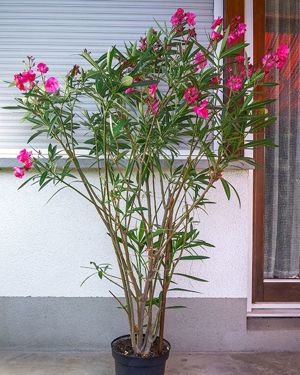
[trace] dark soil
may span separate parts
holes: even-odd
[[[132,357],[141,357],[141,355],[138,355],[134,354],[133,349],[131,343],[131,339],[129,338],[123,338],[116,341],[113,345],[113,350],[124,355]],[[159,344],[159,338],[156,338],[156,339],[152,345],[150,352],[147,358],[156,357],[157,357],[166,353],[170,350],[169,343],[168,345],[165,341],[164,344],[163,350],[161,354],[158,352]]]

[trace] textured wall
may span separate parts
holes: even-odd
[[[81,288],[80,283],[90,272],[80,266],[88,266],[90,261],[114,263],[113,253],[109,238],[92,207],[78,196],[69,191],[64,191],[57,195],[49,204],[45,203],[53,192],[49,187],[38,193],[33,187],[17,191],[20,181],[14,178],[10,170],[1,170],[0,175],[0,209],[1,215],[0,238],[0,296],[110,296],[107,284],[95,277],[91,279]],[[218,204],[208,206],[208,214],[199,214],[202,238],[215,244],[216,248],[202,252],[212,258],[202,263],[185,264],[194,274],[209,280],[207,284],[187,281],[183,287],[194,288],[202,293],[193,295],[195,297],[243,298],[247,297],[249,270],[249,256],[251,249],[251,171],[227,171],[230,180],[240,193],[243,208],[240,208],[235,197],[229,203],[219,182],[216,190],[211,193]],[[192,297],[190,293],[175,296],[185,296]]]

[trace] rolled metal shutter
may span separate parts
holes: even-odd
[[[111,45],[123,46],[125,41],[136,41],[143,35],[148,27],[155,26],[154,18],[160,22],[170,22],[170,16],[179,7],[197,13],[197,32],[199,40],[206,41],[205,30],[208,30],[213,19],[213,0],[190,0],[186,1],[178,0],[141,0],[137,1],[121,0],[48,0],[44,1],[36,0],[0,0],[0,7],[0,156],[9,155],[14,156],[19,149],[25,147],[30,133],[30,125],[20,121],[21,116],[18,112],[2,109],[3,106],[13,105],[17,89],[8,88],[6,81],[12,81],[14,74],[23,70],[22,62],[28,55],[36,57],[36,62],[43,61],[50,67],[49,74],[59,77],[65,76],[74,63],[83,64],[79,54],[85,47],[96,56],[107,50]],[[45,148],[45,142],[33,142],[34,146],[41,149]]]

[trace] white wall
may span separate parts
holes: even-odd
[[[20,182],[14,178],[10,170],[0,170],[0,296],[110,296],[107,284],[94,277],[80,289],[80,283],[89,273],[80,266],[88,266],[90,261],[101,262],[112,262],[112,250],[109,239],[96,214],[88,204],[69,191],[63,192],[47,205],[46,201],[51,195],[50,187],[39,193],[32,187],[17,191]],[[84,0],[70,0],[54,1],[41,2],[32,0],[32,9],[28,5],[25,19],[18,0],[13,0],[8,4],[0,6],[3,16],[0,26],[0,36],[3,40],[0,56],[1,79],[10,80],[13,73],[19,70],[21,61],[27,54],[33,54],[39,59],[44,59],[51,67],[53,74],[64,73],[68,66],[78,61],[77,54],[85,46],[95,52],[112,44],[110,37],[119,45],[122,41],[140,36],[148,26],[153,24],[152,17],[166,22],[178,5],[197,13],[200,38],[204,38],[204,28],[208,29],[213,19],[222,13],[222,0],[193,0],[185,1],[155,0],[155,4],[144,1],[137,6],[135,1],[89,1],[89,7]],[[236,199],[228,202],[221,187],[213,192],[218,205],[212,205],[208,208],[209,216],[201,215],[201,233],[203,239],[215,244],[217,248],[206,251],[211,258],[201,264],[197,262],[191,266],[196,275],[208,279],[209,283],[186,283],[185,287],[194,287],[203,294],[185,294],[190,297],[246,297],[251,250],[251,206],[252,198],[251,172],[243,170],[239,172],[228,172],[230,179],[239,191],[242,202],[241,210]],[[18,149],[24,147],[28,132],[26,127],[12,116],[7,119],[0,110],[0,155],[8,153],[7,147],[14,148],[12,155],[16,154]],[[1,86],[0,105],[8,105],[7,100],[12,99],[14,93]],[[48,29],[41,30],[40,24],[47,25]],[[118,11],[109,12],[110,6]],[[115,17],[119,20],[116,28]],[[23,20],[20,26],[20,16]]]
[[[47,205],[46,202],[53,192],[52,187],[46,188],[40,192],[33,186],[16,191],[21,182],[13,176],[11,170],[0,170],[0,209],[1,215],[0,238],[0,296],[110,296],[106,282],[95,277],[91,279],[81,288],[80,284],[90,272],[80,266],[88,266],[90,261],[98,263],[113,262],[113,250],[103,225],[89,203],[70,191],[63,191]],[[203,294],[181,294],[181,296],[196,297],[216,297],[220,298],[231,297],[247,297],[247,285],[249,273],[249,255],[251,251],[251,197],[252,193],[251,172],[244,170],[239,171],[228,171],[226,175],[238,190],[242,203],[242,208],[239,208],[238,201],[234,197],[228,202],[220,183],[212,195],[217,204],[208,206],[209,215],[201,214],[201,238],[214,244],[216,248],[205,251],[211,258],[202,263],[185,264],[196,275],[209,280],[209,283],[187,282],[181,287],[193,287]]]

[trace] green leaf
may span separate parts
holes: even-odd
[[[196,291],[183,288],[172,288],[168,290],[171,291],[176,291],[189,292],[194,293],[201,294],[200,292]]]
[[[272,82],[266,82],[258,84],[261,86],[270,86],[271,87],[280,85],[278,84],[280,83]]]
[[[29,143],[34,139],[43,133],[47,133],[47,130],[39,130],[39,131],[33,134],[27,141],[27,143]]]
[[[143,81],[133,82],[132,85],[134,87],[144,86],[148,86],[153,84],[157,84],[158,82],[153,80],[149,80],[147,81]]]
[[[35,174],[34,176],[32,176],[29,178],[23,183],[18,187],[18,190],[24,187],[29,181],[33,180],[36,176]]]
[[[3,108],[1,109],[14,110],[18,110],[22,109],[24,110],[28,109],[26,107],[18,106],[5,106],[0,108]]]
[[[191,256],[183,256],[179,258],[176,259],[185,260],[191,261],[194,260],[200,260],[209,259],[209,257],[207,256],[193,255],[189,255]]]
[[[186,306],[180,305],[175,305],[173,306],[167,306],[166,309],[173,309],[186,308]]]
[[[274,99],[266,99],[268,100],[258,101],[252,102],[246,109],[248,110],[253,109],[264,108],[265,106],[270,104],[274,102],[276,100]]]
[[[228,200],[230,200],[231,195],[230,188],[230,187],[228,183],[225,179],[221,178],[221,181],[226,195]]]
[[[208,280],[202,279],[194,276],[181,273],[174,273],[174,275],[176,275],[184,277],[191,279],[195,281],[204,282],[208,282]]]
[[[146,306],[154,305],[159,307],[161,300],[161,298],[159,297],[154,297],[153,299],[149,300],[146,301]]]
[[[221,53],[222,53],[226,45],[227,40],[230,32],[230,27],[229,25],[226,29],[226,31],[223,38],[220,49]]]
[[[132,209],[127,212],[127,215],[131,214],[135,212],[138,212],[147,211],[147,208],[143,207],[137,207],[133,209]]]
[[[80,55],[86,60],[93,66],[98,70],[99,70],[99,67],[96,61],[91,57],[90,53],[89,53],[86,51],[85,51]]]
[[[248,46],[248,44],[246,43],[241,43],[236,45],[235,45],[232,47],[222,52],[220,57],[223,58],[227,56],[229,56],[235,53],[235,52]]]
[[[46,186],[48,186],[46,185],[52,181],[52,178],[50,178],[40,186],[39,191],[41,190]]]
[[[237,191],[233,185],[227,181],[227,182],[229,185],[233,190],[237,198],[239,203],[239,207],[241,208],[241,201],[239,195]]]
[[[46,172],[43,172],[40,178],[39,183],[40,186],[43,184],[48,175],[48,171],[44,171]]]
[[[108,73],[111,73],[112,68],[112,64],[113,58],[115,54],[115,48],[114,46],[111,50],[110,47],[107,53],[107,65]]]

